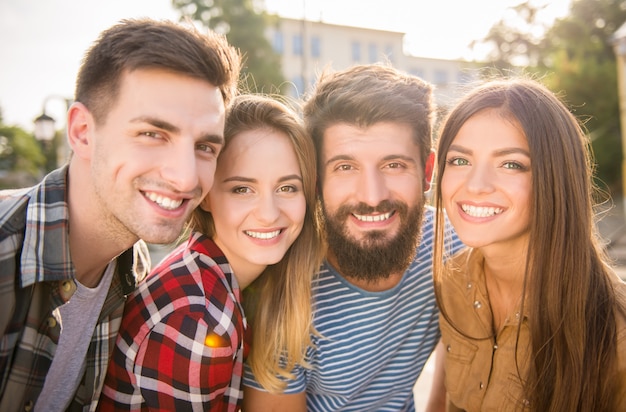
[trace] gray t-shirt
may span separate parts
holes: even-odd
[[[33,410],[45,412],[65,411],[74,395],[82,377],[85,366],[86,354],[96,325],[109,289],[116,264],[114,260],[108,265],[98,286],[94,288],[89,288],[76,281],[77,289],[68,302],[56,309],[60,312],[55,316],[61,326],[61,332],[58,345],[41,393]]]

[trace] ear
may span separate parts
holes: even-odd
[[[68,142],[74,154],[79,157],[85,159],[90,159],[93,147],[93,142],[92,142],[95,125],[93,117],[88,109],[81,102],[74,102],[68,111],[67,122],[67,134]]]
[[[210,198],[210,194],[208,192],[207,194],[204,198],[199,205],[199,207],[203,210],[207,212],[211,212]]]
[[[432,149],[426,161],[424,173],[424,186],[423,191],[427,193],[430,189],[435,165],[435,154]]]

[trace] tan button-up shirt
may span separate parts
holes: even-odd
[[[503,412],[512,411],[530,411],[530,403],[523,395],[521,377],[527,376],[530,345],[528,318],[533,315],[525,308],[525,316],[521,319],[517,310],[506,319],[502,328],[493,337],[492,315],[482,267],[484,258],[478,251],[469,249],[454,257],[451,271],[447,274],[442,287],[442,299],[445,310],[455,327],[440,315],[440,325],[445,352],[445,382],[449,402],[448,411],[486,411]],[[618,313],[618,367],[623,397],[620,410],[626,411],[626,319]],[[619,298],[625,307],[626,285],[616,280]],[[519,341],[517,340],[518,326],[521,321]],[[471,338],[462,335],[458,330],[462,331]]]

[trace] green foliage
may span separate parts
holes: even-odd
[[[31,134],[16,126],[6,126],[0,123],[0,188],[8,188],[24,186],[32,184],[40,178],[42,168],[46,163],[46,158],[43,153],[40,145]]]
[[[490,64],[500,68],[512,68],[524,61],[525,71],[535,74],[552,90],[561,95],[576,116],[584,122],[590,136],[597,166],[597,178],[606,184],[613,193],[621,192],[620,175],[622,158],[617,77],[615,57],[611,40],[613,34],[626,20],[626,0],[573,0],[569,15],[555,21],[552,27],[544,28],[542,37],[535,34],[540,25],[537,18],[543,7],[528,0],[514,8],[524,24],[513,27],[502,20],[492,28],[483,42],[494,46]]]
[[[543,67],[537,68],[547,73],[546,85],[556,92],[562,91],[567,101],[576,115],[586,121],[586,126],[590,134],[597,167],[597,178],[603,182],[614,192],[621,192],[621,163],[622,157],[616,60],[611,39],[613,35],[626,20],[626,0],[573,0],[569,16],[555,22],[553,26],[546,34],[542,43]]]
[[[46,159],[39,144],[32,135],[20,128],[15,126],[0,126],[0,135],[5,138],[0,140],[0,162],[3,170],[21,171],[38,176],[41,167],[45,165]]]
[[[512,8],[516,15],[516,19],[502,19],[493,26],[485,38],[480,43],[489,44],[492,48],[488,56],[489,63],[497,69],[508,71],[517,66],[536,66],[541,57],[540,45],[542,40],[535,32],[542,32],[546,29],[538,20],[539,15],[544,6],[534,6],[531,1],[525,1]]]
[[[280,88],[285,82],[282,74],[280,57],[274,50],[264,34],[267,26],[275,23],[269,15],[263,9],[263,2],[252,0],[172,0],[173,6],[180,11],[183,18],[188,18],[227,36],[229,43],[240,50],[244,58],[242,88],[249,92],[280,93]]]

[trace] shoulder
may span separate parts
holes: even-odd
[[[17,189],[13,190],[4,190],[0,191],[0,226],[3,232],[14,232],[20,230],[22,230],[25,223],[26,208],[30,200],[30,189]]]
[[[194,231],[188,240],[184,242],[164,258],[160,264],[153,269],[148,278],[140,287],[135,296],[141,295],[143,300],[158,300],[165,305],[169,302],[180,299],[189,301],[190,305],[193,296],[204,298],[210,296],[222,297],[224,294],[228,294],[231,287],[229,276],[231,273],[230,266],[223,254],[210,239]]]

